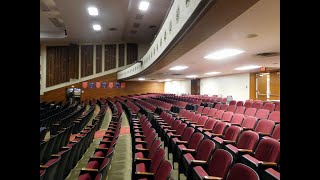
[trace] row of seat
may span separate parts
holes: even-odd
[[[109,171],[110,166],[112,159],[115,147],[120,133],[121,127],[122,118],[121,117],[122,113],[122,109],[118,104],[120,103],[116,103],[116,107],[111,108],[113,109],[117,109],[118,110],[113,112],[113,116],[117,116],[118,117],[111,120],[106,132],[105,133],[102,140],[100,141],[99,145],[95,150],[93,154],[88,161],[88,162],[84,169],[83,167],[80,171],[80,173],[78,179],[81,180],[91,180],[96,179],[94,180],[106,179],[107,172]]]
[[[99,121],[97,120],[94,124],[86,126],[80,133],[76,135],[74,140],[70,141],[70,135],[72,131],[74,124],[73,124],[68,128],[63,128],[64,132],[59,132],[58,134],[53,136],[46,142],[41,143],[40,145],[40,179],[47,180],[61,180],[67,177],[72,168],[76,165],[79,160],[90,145],[93,140],[95,131]],[[63,136],[62,133],[68,131],[67,136]],[[48,145],[45,147],[41,146],[41,145],[46,144]],[[104,119],[100,116],[102,121]],[[95,118],[98,119],[98,117]]]

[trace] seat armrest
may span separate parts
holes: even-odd
[[[191,160],[191,165],[193,166],[204,165],[208,162],[201,160]]]
[[[199,127],[204,127],[204,125],[199,125],[197,124],[194,126]]]
[[[237,142],[235,141],[227,140],[223,140],[223,143],[226,144],[235,144]]]
[[[204,176],[203,179],[206,180],[221,180],[224,178],[213,176]]]
[[[188,144],[188,141],[178,141],[175,143],[180,144]]]
[[[269,162],[259,161],[258,164],[259,169],[260,168],[264,168],[275,167],[277,166],[277,163],[273,162]]]
[[[243,127],[243,129],[244,131],[249,130],[253,130],[253,128]]]
[[[193,153],[197,150],[194,149],[182,149],[182,153]]]
[[[168,129],[167,132],[176,132],[176,130]]]

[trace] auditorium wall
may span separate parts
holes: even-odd
[[[96,78],[86,81],[88,83],[88,87],[85,89],[82,88],[82,82],[80,83],[72,84],[65,87],[45,92],[40,97],[40,101],[66,101],[66,89],[71,87],[73,84],[75,88],[81,88],[84,92],[81,97],[81,100],[83,100],[104,97],[109,97],[127,95],[133,94],[150,93],[164,93],[164,82],[156,82],[134,81],[118,81],[116,72],[111,74],[107,75]],[[89,83],[92,82],[114,82],[112,83],[119,82],[125,82],[125,88],[108,88],[110,87],[105,88],[99,87],[101,88],[89,88]]]
[[[179,81],[175,81],[165,82],[165,89],[165,93],[182,94],[191,94],[191,80],[183,80]]]

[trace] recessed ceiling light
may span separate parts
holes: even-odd
[[[146,11],[147,10],[149,6],[149,2],[147,1],[141,1],[139,6],[139,10]]]
[[[185,77],[189,78],[195,78],[199,76],[196,75],[189,75]]]
[[[236,68],[234,69],[237,70],[247,70],[259,68],[262,66],[252,65],[247,65],[249,66],[244,66]]]
[[[170,70],[181,70],[186,69],[189,67],[185,66],[176,66],[169,69]]]
[[[95,31],[100,31],[101,29],[101,25],[97,24],[95,24],[94,23],[93,28]]]
[[[243,50],[233,49],[223,49],[218,51],[217,51],[208,55],[203,58],[208,59],[213,59],[217,60],[222,59],[233,56],[240,54],[244,52]]]
[[[98,14],[98,9],[95,7],[89,7],[87,8],[88,10],[89,15],[93,16],[97,16]]]
[[[164,81],[169,82],[167,81],[171,81],[171,79],[165,79]]]
[[[144,78],[139,78],[138,80],[140,81],[144,81],[146,79]]]
[[[219,74],[222,72],[209,72],[204,74],[208,75],[212,75]]]

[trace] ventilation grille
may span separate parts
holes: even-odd
[[[142,19],[144,15],[140,14],[136,14],[136,19],[142,20],[140,19]]]
[[[175,74],[170,74],[173,75],[177,75],[175,76],[182,75],[184,74],[179,74],[177,73]]]
[[[278,56],[281,54],[278,52],[264,52],[266,53],[262,53],[256,54],[256,56],[265,57],[271,57]]]
[[[63,23],[59,22],[60,21],[56,18],[49,18],[50,21],[57,27],[64,27]]]

